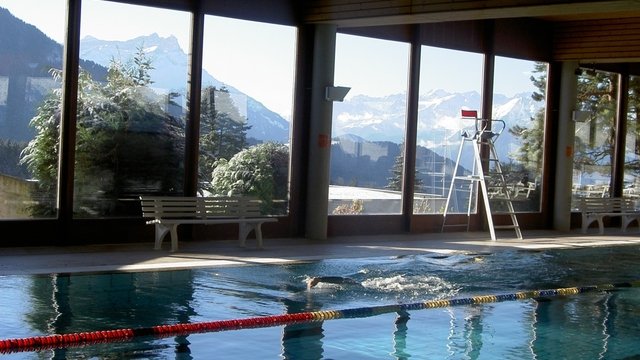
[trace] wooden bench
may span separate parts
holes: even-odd
[[[579,208],[582,214],[582,233],[587,233],[587,229],[593,221],[598,221],[599,233],[604,234],[603,217],[621,217],[621,229],[624,233],[628,227],[635,219],[640,227],[640,211],[636,210],[634,200],[629,198],[587,197],[579,198]]]
[[[244,248],[247,237],[251,231],[255,232],[258,247],[262,248],[262,238],[261,225],[266,222],[276,222],[277,218],[262,215],[260,211],[261,201],[257,198],[241,196],[209,197],[144,196],[140,196],[143,218],[153,218],[145,224],[155,224],[155,244],[154,249],[159,250],[166,234],[170,232],[171,240],[171,251],[178,251],[178,226],[182,224],[202,224],[209,225],[214,224],[239,223],[239,244]]]

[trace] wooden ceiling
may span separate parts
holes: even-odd
[[[395,0],[385,1],[373,0],[369,1],[347,0],[311,0],[304,5],[304,21],[310,23],[328,23],[335,24],[339,27],[358,27],[443,22],[488,19],[519,18],[538,18],[553,22],[598,19],[615,19],[623,17],[640,17],[640,1],[632,0],[589,1],[545,0]]]

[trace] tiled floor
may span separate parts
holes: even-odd
[[[246,264],[281,263],[329,258],[392,256],[428,252],[444,253],[457,251],[480,252],[492,252],[507,249],[535,250],[553,248],[571,248],[591,246],[613,246],[640,245],[640,235],[635,228],[624,234],[614,229],[608,229],[603,236],[592,232],[584,236],[578,232],[564,233],[549,231],[536,231],[524,232],[524,240],[498,236],[498,241],[491,241],[487,233],[463,233],[365,236],[331,238],[325,241],[312,241],[304,239],[265,239],[265,249],[252,248],[253,243],[248,241],[249,248],[239,248],[236,241],[213,241],[181,242],[179,251],[169,253],[167,241],[163,250],[153,250],[152,242],[121,245],[97,245],[74,247],[0,248],[0,275],[114,271],[137,271]]]

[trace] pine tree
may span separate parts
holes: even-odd
[[[148,71],[153,67],[140,49],[132,63],[127,64],[114,60],[110,64],[105,83],[94,80],[87,71],[80,69],[78,84],[78,108],[76,116],[76,130],[74,188],[74,210],[80,214],[111,215],[119,213],[123,204],[120,199],[149,191],[156,193],[175,193],[183,188],[184,125],[181,119],[176,119],[164,110],[165,98],[154,93],[148,86],[151,82]],[[30,124],[36,131],[36,135],[23,152],[21,162],[26,165],[37,181],[37,194],[32,195],[40,201],[31,209],[32,215],[51,215],[55,213],[55,199],[57,180],[60,112],[63,92],[58,88],[40,105]],[[53,80],[60,81],[62,72],[58,70],[52,70]]]
[[[598,167],[609,167],[612,161],[614,136],[617,85],[615,73],[591,71],[584,71],[577,76],[577,90],[576,109],[589,113],[590,117],[587,121],[586,136],[576,135],[574,148],[574,167],[582,169],[587,172],[597,171]],[[528,171],[535,173],[541,168],[543,152],[544,110],[540,110],[531,120],[532,124],[527,127],[516,125],[509,130],[513,135],[521,139],[521,146],[515,155],[515,159],[523,164]],[[545,99],[545,92],[547,79],[546,70],[546,65],[542,63],[536,63],[534,72],[539,76],[532,76],[531,80],[538,90],[532,96],[535,101],[541,101]],[[630,94],[630,105],[633,100]],[[631,128],[627,131],[636,131]],[[629,86],[632,90],[634,85]]]
[[[522,164],[526,171],[532,174],[538,173],[542,166],[544,129],[545,110],[542,108],[530,120],[531,122],[530,126],[515,125],[508,130],[513,136],[521,138],[521,146],[515,156],[515,160]],[[529,78],[538,90],[532,94],[532,99],[537,102],[545,101],[546,97],[547,69],[546,64],[537,62],[534,67],[534,73],[537,77],[533,75]]]
[[[224,88],[207,87],[203,91],[201,106],[200,158],[199,165],[199,179],[202,186],[210,182],[212,173],[215,167],[215,162],[221,159],[229,160],[237,153],[246,148],[247,144],[246,133],[252,127],[247,122],[247,118],[241,115],[228,90]]]
[[[602,72],[584,71],[578,78],[577,109],[588,112],[590,116],[587,121],[588,127],[588,136],[576,136],[574,163],[576,167],[589,168],[594,165],[610,166],[612,160],[614,140],[614,128],[615,124],[617,83],[615,74]]]
[[[384,188],[396,191],[401,191],[403,183],[404,163],[404,141],[400,146],[400,151],[399,155],[395,159],[395,161],[391,169],[390,168],[391,175],[388,179],[388,183]],[[416,169],[414,180],[414,187],[417,188],[422,185],[422,180],[419,176],[419,174]]]
[[[629,80],[628,106],[627,117],[627,133],[629,134],[627,137],[627,149],[629,149],[628,153],[636,156],[628,156],[625,162],[625,172],[631,172],[636,178],[640,177],[640,124],[639,120],[640,110],[640,76],[631,76]]]

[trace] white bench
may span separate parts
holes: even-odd
[[[603,217],[621,217],[621,229],[624,233],[628,227],[635,219],[640,227],[640,211],[635,209],[635,200],[628,198],[589,197],[579,198],[579,208],[582,214],[582,233],[587,233],[587,229],[593,221],[597,221],[600,234],[604,234]]]
[[[209,225],[214,224],[239,223],[239,244],[244,248],[247,236],[254,230],[258,247],[262,248],[262,238],[261,225],[266,222],[276,222],[277,218],[262,215],[260,211],[261,201],[257,198],[241,196],[199,197],[150,196],[140,196],[143,218],[153,218],[145,224],[155,224],[155,244],[154,249],[159,250],[166,234],[170,232],[171,240],[171,251],[178,251],[178,226],[182,224],[204,224]]]

